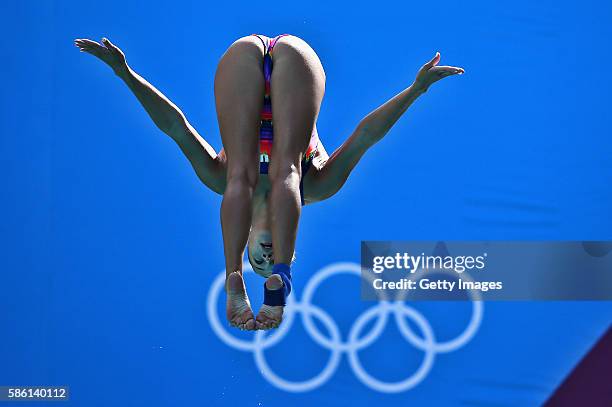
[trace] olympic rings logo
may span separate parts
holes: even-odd
[[[360,276],[360,265],[353,263],[334,263],[318,271],[308,282],[304,290],[301,303],[296,300],[296,289],[289,297],[285,308],[283,321],[279,328],[267,336],[261,331],[256,332],[252,341],[237,338],[226,331],[219,318],[217,310],[217,303],[225,281],[225,271],[221,272],[213,283],[209,291],[207,301],[207,313],[212,329],[223,342],[237,350],[253,352],[256,365],[265,379],[278,388],[290,392],[305,392],[313,390],[327,382],[335,372],[341,359],[342,353],[346,353],[353,372],[362,383],[374,390],[386,393],[396,393],[406,391],[418,385],[427,375],[432,368],[436,354],[452,352],[460,348],[470,341],[477,332],[483,317],[483,303],[478,291],[470,292],[472,303],[472,313],[470,321],[462,333],[453,339],[442,342],[437,342],[432,328],[427,320],[420,312],[401,301],[389,301],[383,299],[361,314],[353,324],[349,332],[347,341],[343,342],[337,325],[327,312],[310,302],[318,286],[325,280],[333,275],[346,273]],[[305,329],[316,343],[330,351],[330,356],[324,369],[316,376],[304,381],[288,381],[276,374],[269,366],[264,355],[264,350],[269,348],[280,342],[292,327],[297,313],[301,314]],[[417,370],[410,376],[398,382],[387,382],[379,380],[366,371],[359,359],[359,351],[369,346],[378,339],[392,315],[401,334],[408,343],[424,352],[424,358]],[[313,321],[313,317],[318,319],[330,333],[329,337],[321,333]],[[374,318],[377,318],[370,332],[361,336],[364,327]],[[417,335],[406,321],[406,316],[419,328],[421,335]],[[245,262],[242,269],[246,272],[253,272],[249,263]],[[461,278],[470,278],[464,273]]]

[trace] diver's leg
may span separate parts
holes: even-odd
[[[300,189],[301,165],[303,154],[307,148],[319,111],[325,88],[325,75],[317,54],[302,40],[293,36],[281,37],[273,49],[273,66],[271,80],[271,93],[274,134],[274,140],[269,171],[271,190],[269,205],[275,265],[282,264],[290,265],[294,253],[296,237],[301,209]],[[273,307],[263,306],[257,318],[259,327],[264,329],[278,326],[282,316],[282,306]],[[273,290],[282,287],[282,279],[275,273],[266,282],[267,288]]]
[[[228,296],[227,305],[227,317],[231,324],[246,329],[255,329],[255,324],[246,293],[242,276],[243,253],[246,245],[251,224],[252,200],[258,177],[258,129],[264,94],[263,59],[263,43],[257,37],[246,37],[237,41],[228,49],[219,62],[215,77],[215,94],[217,113],[221,136],[227,159],[227,183],[221,207],[221,220],[227,276],[226,287]]]

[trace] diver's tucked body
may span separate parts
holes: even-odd
[[[203,184],[216,193],[222,194],[221,215],[226,271],[226,315],[231,325],[246,330],[277,328],[281,322],[285,301],[291,290],[291,270],[301,209],[303,205],[328,199],[340,190],[366,151],[383,138],[413,102],[433,84],[443,78],[465,72],[462,68],[438,65],[439,53],[420,68],[412,84],[364,117],[350,136],[329,157],[317,132],[316,124],[325,89],[325,73],[316,52],[304,41],[296,36],[285,34],[273,37],[255,34],[237,39],[220,58],[215,75],[215,103],[223,148],[218,154],[193,127],[180,109],[128,65],[124,53],[106,38],[100,43],[86,39],[75,39],[75,45],[83,52],[90,53],[105,63],[125,82],[157,126],[177,143]],[[242,268],[245,248],[254,271],[264,277],[264,303],[255,318],[243,283]]]

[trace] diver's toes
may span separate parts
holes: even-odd
[[[274,308],[268,307],[261,310],[258,314],[256,318],[258,329],[268,330],[270,329],[277,328],[281,324],[282,320],[282,307]]]
[[[266,321],[259,316],[258,316],[256,320],[256,324],[258,327],[258,329],[265,329]]]
[[[244,324],[244,328],[247,330],[254,330],[256,326],[255,321],[253,318],[251,318]]]
[[[251,314],[253,313],[244,313],[239,319],[238,323],[243,326],[247,324],[247,322],[253,319],[255,317]]]
[[[270,329],[271,320],[266,316],[264,315],[258,315],[257,320],[258,325],[259,329],[265,330]]]
[[[266,327],[266,329],[270,329],[275,327],[275,325],[278,325],[278,321],[272,318],[266,318],[265,322],[264,320],[264,324]]]

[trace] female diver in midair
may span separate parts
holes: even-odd
[[[445,77],[465,72],[460,67],[436,66],[441,58],[439,52],[418,71],[415,82],[362,119],[350,137],[329,157],[318,136],[316,122],[325,88],[325,74],[319,59],[313,49],[300,38],[286,34],[274,38],[258,35],[243,37],[232,44],[222,57],[217,68],[214,84],[217,114],[223,148],[218,154],[193,128],[179,108],[154,87],[130,68],[122,51],[107,39],[102,39],[102,44],[86,39],[75,39],[75,44],[82,51],[92,54],[111,67],[133,92],[157,126],[176,142],[190,162],[201,181],[213,191],[223,195],[221,207],[221,220],[226,268],[227,318],[232,326],[247,330],[276,328],[280,324],[286,297],[291,292],[291,275],[290,271],[302,205],[324,200],[338,192],[364,153],[383,137],[414,101],[435,82]],[[264,285],[264,302],[256,318],[252,312],[242,276],[242,265],[245,245],[249,261],[255,272],[267,279]]]

